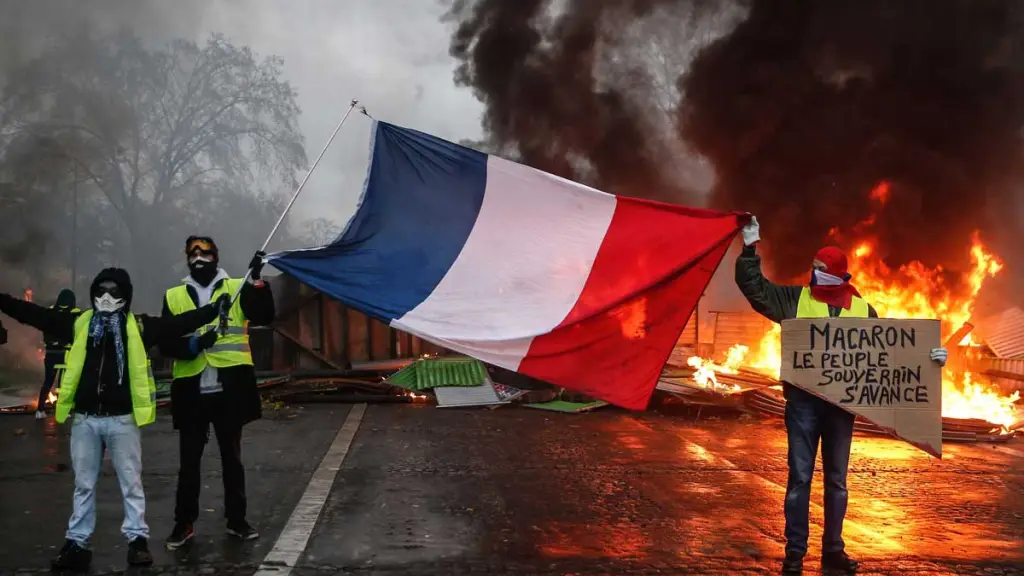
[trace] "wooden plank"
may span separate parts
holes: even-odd
[[[369,332],[372,344],[372,360],[389,360],[394,358],[391,354],[391,333],[392,329],[386,324],[378,320],[371,318],[369,325]]]
[[[290,334],[280,327],[274,327],[275,332],[298,347],[303,351],[324,363],[338,370],[346,370],[345,366],[339,365],[312,348],[303,344],[296,336]]]
[[[368,320],[366,316],[357,311],[352,309],[347,309],[349,343],[348,348],[349,363],[354,364],[360,362],[365,362],[371,360],[370,354],[368,349],[369,341],[366,337],[368,329]]]

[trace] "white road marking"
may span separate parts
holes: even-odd
[[[338,473],[348,452],[366,409],[367,405],[363,402],[352,407],[345,421],[312,477],[304,493],[272,549],[265,558],[255,576],[287,576],[291,573],[305,549]]]

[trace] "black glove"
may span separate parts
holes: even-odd
[[[218,337],[218,334],[216,330],[209,330],[197,338],[197,350],[202,351],[211,347],[215,344]]]
[[[257,251],[253,257],[249,264],[250,277],[253,281],[260,280],[261,276],[260,275],[264,264],[263,260],[266,254],[262,251]]]
[[[227,316],[232,304],[232,295],[228,294],[222,294],[214,303],[217,309],[219,314]]]

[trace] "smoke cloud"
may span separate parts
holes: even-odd
[[[590,176],[590,181],[613,192],[757,213],[777,277],[803,277],[814,251],[829,240],[834,227],[847,234],[830,239],[841,244],[855,230],[878,237],[885,262],[892,267],[916,259],[954,271],[966,267],[971,233],[976,230],[1010,262],[1017,258],[1009,243],[1021,224],[1021,132],[1024,116],[1024,5],[1004,0],[818,0],[723,2],[692,0],[521,1],[469,0],[456,3],[451,14],[460,24],[452,40],[452,53],[463,62],[456,80],[473,87],[487,108],[483,127],[501,144],[518,146],[526,163],[570,177]],[[687,152],[710,161],[715,180],[707,196],[676,171]],[[676,82],[668,119],[672,135],[659,130],[659,76]],[[884,202],[869,193],[883,180],[890,188]],[[671,31],[667,37],[640,33],[654,26]],[[871,227],[857,226],[877,213]]]
[[[471,86],[486,107],[484,128],[502,148],[514,148],[522,161],[540,169],[594,185],[618,194],[692,203],[694,188],[688,187],[669,113],[675,99],[674,77],[652,75],[650,64],[663,57],[671,69],[671,56],[654,45],[652,51],[636,44],[644,35],[673,33],[669,29],[638,28],[628,24],[643,21],[671,3],[660,0],[625,0],[602,2],[575,0],[557,3],[542,0],[456,2],[449,16],[460,22],[451,42],[451,54],[461,62],[455,78],[458,84]],[[685,22],[698,16],[694,10],[676,10],[671,17]]]

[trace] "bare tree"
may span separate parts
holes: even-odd
[[[3,108],[13,133],[46,139],[45,154],[65,158],[101,191],[116,213],[124,234],[120,259],[128,263],[147,289],[150,281],[167,283],[162,269],[181,260],[182,229],[245,239],[254,250],[266,232],[262,216],[224,213],[226,204],[243,213],[237,199],[249,197],[259,213],[274,213],[276,195],[295,186],[295,173],[306,164],[294,90],[281,77],[281,60],[274,58],[258,59],[249,48],[235,46],[219,35],[212,35],[205,45],[179,40],[160,50],[147,49],[138,38],[125,32],[97,40],[86,33],[61,43],[16,70],[8,81]],[[209,221],[214,213],[222,219]]]
[[[342,229],[336,222],[330,219],[321,217],[308,220],[304,222],[304,228],[305,232],[302,239],[307,246],[323,246],[329,244],[341,233]]]

